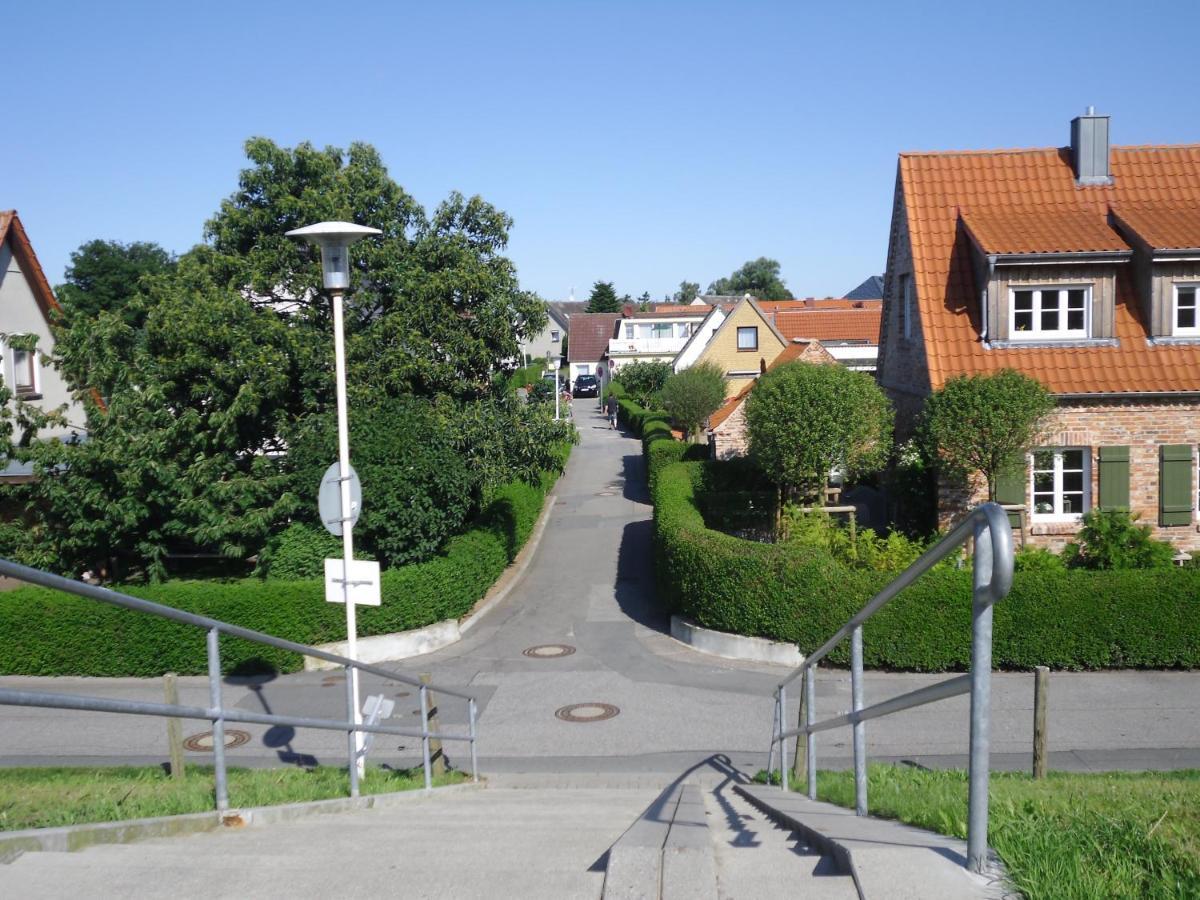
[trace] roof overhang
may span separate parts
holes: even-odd
[[[1027,265],[1072,263],[1085,264],[1117,264],[1129,262],[1133,255],[1132,249],[1122,251],[1093,251],[1044,253],[984,254],[988,260],[996,265]]]

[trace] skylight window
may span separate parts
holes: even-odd
[[[1010,340],[1044,340],[1085,339],[1090,336],[1089,301],[1091,290],[1087,287],[1043,287],[1010,290]]]

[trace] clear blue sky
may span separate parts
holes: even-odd
[[[201,239],[203,223],[235,186],[245,138],[261,134],[288,146],[304,140],[343,147],[359,139],[377,146],[395,179],[428,207],[454,189],[483,196],[516,219],[509,250],[525,287],[562,300],[573,285],[581,298],[595,279],[614,280],[618,291],[662,297],[684,278],[706,284],[760,254],[779,259],[789,287],[798,295],[840,295],[884,266],[897,153],[901,150],[1063,145],[1071,118],[1090,103],[1111,116],[1114,143],[1200,142],[1199,3],[1191,2],[835,3],[372,3],[64,3],[12,4],[4,13],[6,100],[0,155],[0,208],[18,208],[51,281],[58,284],[71,251],[88,239],[149,240],[181,252]]]

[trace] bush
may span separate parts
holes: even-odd
[[[1174,551],[1170,543],[1152,539],[1149,526],[1135,524],[1136,516],[1126,510],[1093,510],[1083,515],[1083,526],[1077,534],[1078,541],[1069,543],[1064,547],[1063,556],[1067,564],[1074,567],[1105,570],[1165,568],[1173,565]]]
[[[880,536],[871,528],[850,529],[847,523],[839,523],[827,512],[820,509],[806,511],[790,505],[785,511],[787,541],[798,545],[818,548],[828,553],[841,564],[853,568],[896,573],[910,566],[926,549],[925,542],[911,539],[899,532],[892,532],[886,536]]]
[[[0,674],[152,677],[170,671],[191,675],[206,673],[205,634],[201,629],[42,588],[24,587],[0,595],[0,631],[9,638],[0,645]],[[382,606],[358,609],[359,636],[384,634],[416,628],[469,613],[520,550],[532,530],[556,476],[547,473],[536,486],[521,481],[504,486],[469,530],[448,540],[443,553],[425,562],[393,568],[382,573]],[[323,580],[262,580],[253,578],[227,583],[177,581],[157,585],[120,588],[125,593],[309,645],[345,639],[344,608],[324,601]],[[297,671],[303,664],[299,655],[227,637],[221,643],[223,672]],[[570,446],[562,446],[558,452],[565,457]]]
[[[696,495],[715,463],[681,462],[659,468],[653,493],[656,572],[659,594],[675,610],[707,628],[797,643],[802,653],[811,653],[893,578],[895,573],[858,570],[838,563],[830,553],[817,547],[749,542],[705,528]],[[1062,669],[1141,668],[1193,668],[1200,665],[1200,569],[1168,569],[1143,571],[1025,571],[1015,574],[1012,592],[994,608],[994,663],[1015,670],[1045,664]],[[971,570],[943,566],[926,574],[865,624],[865,662],[872,667],[916,671],[957,671],[970,667]],[[830,657],[833,664],[846,664],[849,643],[844,641]]]
[[[264,577],[288,580],[312,578],[323,578],[323,560],[328,557],[340,557],[342,553],[342,540],[321,527],[297,522],[271,538],[260,554],[255,574]]]
[[[1028,546],[1018,549],[1014,555],[1014,572],[1061,572],[1066,570],[1066,565],[1061,556],[1045,548]]]
[[[674,420],[684,428],[689,438],[694,440],[706,420],[721,407],[725,400],[725,381],[722,368],[713,363],[704,362],[694,365],[670,377],[662,388],[661,397],[662,404]]]
[[[622,386],[628,397],[640,405],[647,406],[657,401],[658,395],[672,373],[672,365],[666,362],[637,361],[620,368],[613,380]]]

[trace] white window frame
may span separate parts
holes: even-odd
[[[1071,446],[1073,447],[1038,447],[1027,456],[1027,479],[1030,502],[1030,513],[1031,521],[1040,522],[1059,522],[1070,523],[1079,522],[1084,514],[1092,508],[1092,453],[1090,447]],[[1076,450],[1082,454],[1082,511],[1078,513],[1063,513],[1063,453]],[[1049,512],[1038,512],[1035,488],[1035,471],[1046,471],[1036,469],[1035,456],[1039,453],[1053,453],[1053,510]]]
[[[1171,332],[1173,336],[1190,337],[1200,337],[1200,283],[1175,283],[1173,291],[1173,298],[1171,314]],[[1181,289],[1193,291],[1193,308],[1195,312],[1194,325],[1190,327],[1179,327],[1179,294]]]
[[[758,330],[758,326],[737,326],[736,331],[736,336],[737,350],[740,352],[755,352],[759,350]],[[742,331],[753,332],[754,338],[754,346],[742,346]]]
[[[901,278],[901,292],[900,323],[903,336],[906,340],[912,338],[912,312],[914,291],[913,284],[913,278],[911,274],[903,274]]]
[[[634,339],[635,332],[634,330],[635,326],[632,324],[625,324],[625,339],[630,340]]]
[[[13,395],[18,398],[41,395],[40,367],[37,348],[27,351],[18,350],[6,341],[4,345],[5,368],[4,376],[12,388]],[[29,356],[29,374],[31,383],[24,391],[18,382],[17,373],[17,353],[27,352]],[[27,337],[27,335],[13,335],[13,337]]]
[[[556,329],[552,329],[550,333],[550,337],[551,341],[556,343],[560,341],[560,331]]]
[[[1008,309],[1009,341],[1050,341],[1085,340],[1091,337],[1092,284],[1022,284],[1010,285]],[[1059,307],[1060,327],[1056,329],[1042,329],[1043,296],[1052,292],[1060,296],[1062,303]],[[1028,292],[1032,294],[1032,329],[1021,331],[1017,330],[1015,298],[1018,292]],[[1069,291],[1082,291],[1084,322],[1083,329],[1071,329],[1066,326],[1068,315]]]

